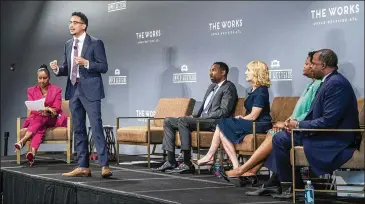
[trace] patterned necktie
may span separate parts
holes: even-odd
[[[75,57],[79,56],[78,55],[78,44],[79,40],[77,39],[75,39],[75,45],[73,47],[74,50],[72,62],[73,62],[72,67],[72,73],[71,82],[74,86],[75,85],[77,77],[77,65],[75,60]]]

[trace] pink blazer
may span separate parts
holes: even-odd
[[[55,108],[57,112],[59,115],[57,118],[56,122],[55,127],[66,127],[67,125],[67,119],[66,115],[62,112],[61,108],[62,104],[62,90],[60,87],[50,84],[49,84],[46,97],[45,100],[45,106],[52,107],[50,108]],[[43,98],[40,87],[37,85],[27,89],[27,93],[28,99],[29,101],[38,100],[42,98]],[[31,111],[30,114],[25,121],[23,125],[23,127],[27,127],[29,124],[31,119],[40,115],[38,111]]]

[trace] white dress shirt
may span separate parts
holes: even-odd
[[[214,97],[214,96],[217,92],[221,86],[225,81],[225,80],[221,82],[217,85],[219,86],[217,88],[214,92],[214,90],[212,90],[206,99],[204,103],[204,105],[203,109],[204,111],[209,102],[212,97]],[[205,113],[207,112],[206,110]]]
[[[75,39],[77,39],[79,40],[77,45],[78,47],[78,56],[81,56],[82,51],[84,42],[86,37],[86,32],[85,32],[78,38],[74,38],[73,44],[71,49],[71,51],[72,49],[70,58],[71,60],[70,66],[71,65],[70,71],[71,73],[69,73],[70,80],[72,79],[72,71],[73,63],[75,62],[74,55],[74,46],[76,45],[75,42],[76,42]],[[77,78],[79,78],[79,65],[77,65]],[[89,64],[88,64],[85,66],[84,67],[88,69],[89,68]],[[57,74],[58,74],[59,70],[58,71],[54,73]]]

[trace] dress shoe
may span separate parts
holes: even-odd
[[[156,171],[165,172],[167,170],[171,170],[177,167],[176,163],[172,164],[168,161],[166,161],[163,165],[155,169],[152,169],[152,171]]]
[[[270,195],[274,198],[287,199],[291,199],[293,197],[293,193],[291,185],[290,187],[289,187],[284,191],[280,194],[272,194]]]
[[[220,172],[222,177],[223,178],[227,181],[233,183],[235,186],[239,187],[243,187],[249,185],[253,186],[255,184],[258,182],[258,179],[256,175],[250,176],[239,176],[237,177],[229,176],[225,173],[227,172]]]
[[[91,170],[88,168],[77,168],[72,171],[67,173],[63,173],[62,176],[71,177],[91,177]]]
[[[174,169],[170,170],[166,170],[165,172],[170,174],[177,173],[181,174],[188,173],[193,173],[195,172],[195,168],[194,165],[190,164],[189,165],[184,163],[181,164],[177,167]]]
[[[261,185],[263,186],[259,189],[255,191],[249,192],[244,193],[249,196],[259,196],[275,194],[280,194],[282,193],[282,189],[281,186],[276,186],[266,187],[265,185]]]
[[[34,154],[32,152],[28,152],[26,155],[26,159],[28,160],[30,166],[33,166],[34,162]]]
[[[112,172],[108,166],[104,166],[103,168],[102,166],[102,170],[101,174],[102,178],[108,178],[112,176]]]

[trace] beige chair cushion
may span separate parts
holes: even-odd
[[[242,115],[243,117],[246,113],[246,110],[244,106],[245,98],[238,98],[238,99],[235,109],[234,116]]]
[[[43,141],[63,141],[68,140],[67,133],[67,128],[65,127],[58,127],[56,128],[48,128],[46,131],[45,135],[43,139]],[[27,130],[27,128],[24,128],[20,130],[20,138],[22,138],[24,137]],[[71,139],[72,141],[72,136]]]
[[[254,151],[253,134],[248,134],[250,135],[246,135],[242,141],[238,144],[235,144],[235,147],[236,151],[247,152],[252,152]],[[265,139],[266,138],[266,134],[258,134],[257,132],[256,137],[256,147],[259,147]]]
[[[299,98],[300,97],[275,97],[271,106],[271,109],[270,114],[272,118],[272,121],[276,122],[279,121],[285,121],[292,113]]]
[[[364,153],[359,152],[361,151],[356,150],[354,153],[352,158],[346,163],[342,166],[341,167],[341,168],[358,169],[364,169]],[[295,162],[296,166],[309,166],[309,164],[304,153],[304,148],[301,146],[297,146],[299,147],[295,147]],[[362,146],[364,146],[364,138],[362,141]]]
[[[146,143],[148,142],[148,138],[147,126],[132,126],[128,127],[123,127],[118,129],[116,134],[117,138],[117,141],[121,143],[123,142]],[[151,132],[151,138],[150,143],[153,144],[161,144],[163,139],[164,132],[163,131],[163,127],[155,127],[151,126],[150,128]]]
[[[180,117],[192,115],[195,103],[195,100],[191,98],[161,98],[159,101],[156,109],[155,118]],[[163,120],[153,120],[152,122],[152,126],[161,127],[163,127]]]

